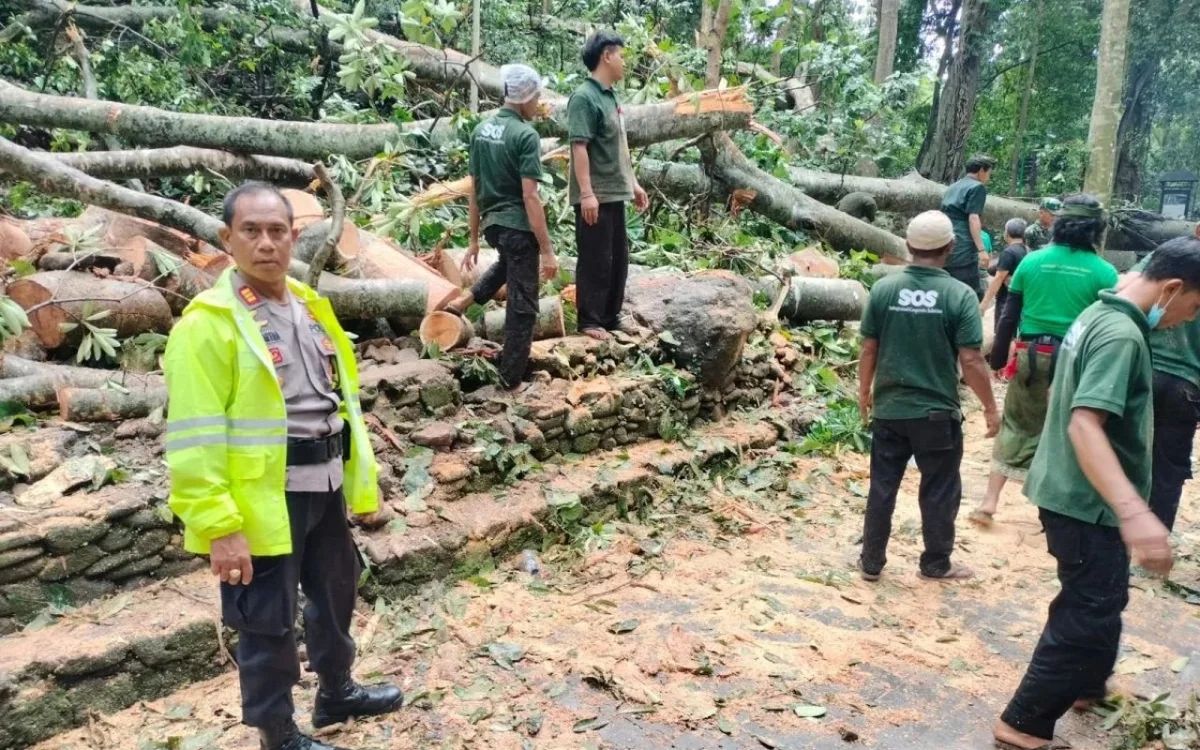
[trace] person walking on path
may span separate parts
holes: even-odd
[[[945,270],[953,277],[968,285],[976,294],[978,300],[984,296],[980,276],[980,268],[986,268],[988,262],[981,217],[988,193],[987,188],[995,163],[990,157],[976,155],[966,163],[966,176],[949,186],[942,197],[941,211],[949,217],[953,225],[955,238],[953,250],[946,262]]]
[[[1040,202],[1038,220],[1035,224],[1027,228],[1024,242],[1030,251],[1038,250],[1050,243],[1052,236],[1052,227],[1055,220],[1062,208],[1062,201],[1056,198],[1050,197],[1044,199]]]
[[[626,135],[624,116],[613,87],[624,76],[623,39],[613,33],[601,31],[589,38],[582,48],[582,60],[591,74],[571,95],[567,106],[568,134],[571,145],[569,175],[569,199],[576,212],[575,224],[578,253],[576,284],[579,331],[594,338],[606,339],[623,324],[622,313],[629,262],[625,218],[625,204],[631,200],[639,212],[648,208],[648,196],[634,176]]]
[[[1165,329],[1159,328],[1151,331],[1149,341],[1153,372],[1153,397],[1154,411],[1152,453],[1152,480],[1149,498],[1150,507],[1169,531],[1173,529],[1184,483],[1192,477],[1192,451],[1200,414],[1200,319],[1185,324]],[[1122,287],[1139,277],[1155,255],[1151,253],[1121,278]],[[1160,247],[1190,247],[1193,252],[1200,252],[1200,238],[1182,237],[1170,241]]]
[[[1005,248],[997,255],[994,267],[988,270],[994,275],[980,305],[981,314],[985,313],[994,299],[997,311],[1002,311],[1008,296],[1008,290],[1011,279],[1017,268],[1029,251],[1023,242],[1027,224],[1023,219],[1014,218],[1005,223],[1004,234]],[[998,328],[1000,315],[996,314],[993,321],[994,328]]]
[[[504,86],[505,107],[475,129],[470,146],[469,171],[475,187],[470,196],[470,246],[461,266],[468,270],[478,261],[480,229],[500,259],[482,274],[472,289],[450,302],[445,309],[461,316],[472,303],[489,301],[503,286],[507,286],[504,344],[497,367],[503,385],[510,389],[518,388],[527,368],[538,309],[539,266],[541,278],[552,279],[558,274],[557,259],[553,253],[545,212],[537,188],[542,175],[539,135],[528,123],[537,113],[542,83],[535,69],[519,64],[502,66],[500,73]]]
[[[1071,707],[1082,709],[1105,697],[1107,683],[1118,655],[1122,612],[1127,603],[1131,561],[1160,576],[1169,572],[1174,558],[1167,529],[1144,501],[1151,487],[1153,399],[1152,357],[1147,339],[1152,330],[1167,329],[1194,319],[1200,307],[1200,248],[1192,242],[1161,245],[1141,273],[1118,291],[1106,291],[1076,319],[1063,339],[1043,437],[1031,466],[1023,492],[1038,508],[1049,552],[1055,558],[1061,590],[1050,605],[1048,618],[1022,681],[992,730],[999,746],[1031,750],[1053,742],[1056,723]]]
[[[967,567],[950,562],[962,490],[960,466],[964,449],[956,365],[960,365],[965,379],[983,404],[988,436],[995,435],[999,422],[986,363],[980,352],[983,336],[978,301],[967,287],[950,277],[943,267],[954,243],[954,230],[948,217],[934,210],[917,215],[908,226],[907,245],[913,260],[902,272],[883,278],[872,287],[862,321],[863,346],[860,357],[859,408],[863,419],[872,421],[871,475],[859,569],[864,580],[878,580],[886,563],[886,553],[898,491],[910,458],[914,458],[921,475],[919,497],[924,545],[919,572],[923,578],[945,580],[965,579],[974,575]]]
[[[223,622],[238,633],[237,658],[244,723],[259,730],[263,750],[337,750],[300,732],[295,723],[292,688],[301,678],[296,629],[299,587],[305,593],[304,622],[308,660],[319,681],[311,723],[316,728],[398,709],[403,697],[395,686],[362,687],[350,676],[356,650],[350,632],[359,575],[358,559],[347,518],[347,508],[369,523],[378,509],[377,467],[360,405],[354,349],[325,298],[286,276],[295,236],[291,206],[275,187],[261,183],[246,183],[226,195],[221,239],[237,265],[191,302],[169,336],[163,363],[170,403],[164,452],[170,473],[170,508],[184,524],[186,550],[209,556],[212,572],[219,578]]]
[[[1119,277],[1115,268],[1096,253],[1105,227],[1104,212],[1097,198],[1086,194],[1069,196],[1053,229],[1054,244],[1025,256],[1013,276],[1003,310],[999,315],[991,356],[992,370],[1007,370],[1009,383],[1005,398],[1001,430],[993,446],[992,467],[984,500],[968,517],[975,524],[988,527],[993,522],[1002,490],[1009,479],[1023,480],[1037,449],[1042,433],[1058,347],[1077,315],[1098,299],[1101,291],[1115,286]],[[1019,329],[1014,355],[1010,360],[1010,343]]]

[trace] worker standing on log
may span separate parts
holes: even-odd
[[[925,549],[920,560],[919,574],[926,579],[955,580],[970,578],[973,572],[950,561],[962,491],[960,468],[963,451],[962,415],[959,398],[957,364],[984,407],[988,436],[996,434],[999,422],[987,367],[980,350],[984,339],[978,300],[943,269],[955,241],[952,223],[942,212],[930,211],[916,216],[908,226],[907,245],[913,261],[904,271],[884,277],[872,287],[862,321],[863,344],[860,359],[859,406],[862,418],[872,422],[871,474],[859,570],[865,581],[878,580],[886,563],[886,553],[898,491],[910,457],[915,459],[921,474],[919,500]]]
[[[1054,222],[1062,208],[1062,201],[1056,198],[1050,197],[1042,200],[1039,207],[1038,222],[1026,229],[1025,244],[1030,251],[1038,250],[1050,243],[1052,236],[1052,229]]]
[[[1152,329],[1149,339],[1152,360],[1154,417],[1152,481],[1148,499],[1151,508],[1168,530],[1173,530],[1184,484],[1192,475],[1192,452],[1200,414],[1200,319],[1176,327]],[[1120,289],[1139,277],[1154,256],[1152,252],[1121,278]],[[1200,239],[1182,236],[1159,247],[1189,247],[1200,254]]]
[[[987,268],[988,258],[981,218],[988,194],[987,187],[995,162],[990,157],[976,155],[966,163],[966,176],[949,186],[943,195],[940,210],[950,218],[953,225],[955,238],[953,250],[946,262],[945,270],[953,277],[967,284],[976,294],[977,300],[981,300],[984,293],[979,270]]]
[[[377,468],[360,406],[354,351],[325,298],[286,276],[296,235],[291,207],[275,187],[261,183],[246,183],[226,196],[221,239],[237,265],[187,307],[171,333],[163,362],[169,394],[166,457],[171,477],[170,507],[185,525],[185,549],[210,556],[211,570],[220,580],[223,621],[238,633],[237,657],[244,723],[259,730],[263,750],[337,750],[300,733],[293,719],[292,687],[301,678],[295,627],[300,587],[307,598],[304,614],[308,660],[319,679],[312,720],[315,728],[398,709],[403,699],[396,686],[361,687],[351,677],[356,645],[349,634],[360,570],[345,508],[368,520],[378,510]]]
[[[498,370],[503,385],[512,390],[519,386],[527,368],[538,310],[539,265],[543,279],[552,280],[558,273],[557,260],[553,252],[544,208],[538,193],[538,184],[542,176],[539,135],[528,123],[537,115],[542,83],[537,71],[526,65],[506,65],[501,68],[505,105],[495,116],[478,125],[472,137],[468,167],[475,187],[470,196],[470,247],[462,262],[464,270],[473,267],[478,260],[480,228],[491,246],[498,250],[499,260],[485,271],[471,290],[448,304],[446,310],[461,315],[473,302],[487,302],[506,284],[505,337]]]
[[[1009,384],[1005,398],[1001,430],[993,446],[992,467],[984,501],[968,517],[975,524],[988,527],[993,521],[1003,489],[1009,479],[1023,480],[1041,440],[1059,344],[1078,315],[1098,299],[1101,291],[1115,286],[1119,277],[1114,267],[1097,254],[1105,227],[1104,211],[1096,197],[1087,194],[1071,195],[1053,227],[1053,244],[1024,258],[1015,271],[1003,311],[999,313],[991,357],[992,370],[1007,370]],[[1010,358],[1010,343],[1019,329],[1019,337]]]
[[[1168,530],[1145,502],[1152,485],[1153,369],[1148,337],[1156,330],[1167,329],[1194,319],[1200,307],[1200,245],[1192,241],[1168,242],[1156,249],[1150,262],[1119,291],[1106,291],[1073,322],[1062,343],[1043,435],[1023,492],[1037,506],[1049,551],[1056,560],[1061,590],[1049,607],[1049,616],[1023,679],[993,730],[996,740],[1022,750],[1049,746],[1057,721],[1072,707],[1083,710],[1106,697],[1106,684],[1117,658],[1122,627],[1121,614],[1127,604],[1131,561],[1158,575],[1168,574],[1174,560]],[[1069,199],[1058,222],[1072,214]]]
[[[622,312],[629,264],[624,205],[631,200],[640,212],[648,207],[648,196],[635,178],[626,136],[624,114],[612,87],[624,76],[624,39],[612,33],[601,31],[589,38],[583,46],[582,59],[591,76],[574,91],[568,102],[568,132],[571,148],[569,175],[569,198],[576,211],[576,237],[578,252],[576,283],[579,331],[596,339],[608,339],[611,331],[623,327]]]

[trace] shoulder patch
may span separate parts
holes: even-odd
[[[259,294],[249,285],[243,285],[238,288],[237,293],[239,297],[248,307],[253,308],[257,307],[263,304],[263,300]]]

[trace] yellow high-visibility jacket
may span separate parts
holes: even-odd
[[[185,549],[198,554],[209,554],[212,540],[239,531],[246,535],[252,556],[288,555],[292,547],[287,507],[285,500],[287,429],[285,402],[268,349],[253,315],[237,297],[230,268],[214,285],[190,303],[169,336],[163,364],[169,395],[165,453],[170,473],[170,507],[185,525]],[[303,283],[288,279],[289,288],[307,307],[334,343],[342,417],[351,437],[350,459],[345,467],[344,488],[347,504],[355,513],[364,514],[378,510],[377,468],[359,402],[357,367],[352,346],[327,301]]]

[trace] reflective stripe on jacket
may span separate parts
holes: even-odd
[[[209,554],[211,540],[240,530],[246,536],[252,556],[271,556],[291,553],[290,529],[284,490],[286,481],[287,419],[284,399],[266,343],[251,312],[237,299],[230,268],[211,289],[199,294],[188,306],[169,336],[163,363],[169,398],[165,453],[170,473],[170,507],[185,525],[185,549],[194,553]],[[377,468],[359,402],[357,368],[352,346],[327,301],[306,285],[288,278],[289,288],[307,307],[334,343],[341,413],[351,437],[350,458],[345,467],[344,487],[347,504],[354,513],[372,513],[378,509]]]

